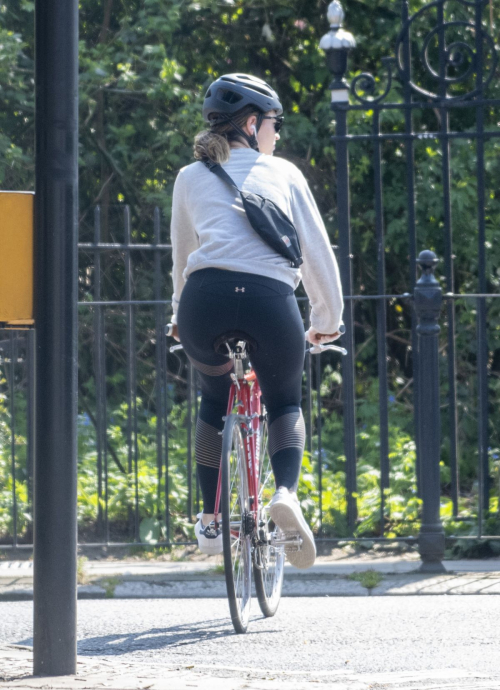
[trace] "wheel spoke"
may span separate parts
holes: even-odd
[[[254,569],[254,575],[259,604],[264,615],[271,616],[275,613],[280,600],[284,569],[284,547],[274,548],[267,544],[257,547],[259,551],[256,562],[260,562],[261,568]],[[270,518],[269,512],[264,504],[268,503],[275,489],[274,480],[268,449],[267,419],[261,424],[262,441],[259,474],[259,519],[263,521],[268,535],[272,533],[275,529]]]
[[[235,588],[237,599],[239,599],[239,584],[240,580],[241,564],[241,559],[239,559],[238,562],[237,576],[235,586]]]
[[[264,491],[265,490],[269,490],[272,479],[272,471],[270,468],[266,473],[265,479],[263,481],[260,487],[259,494],[259,498],[262,498]]]
[[[227,509],[227,520],[223,524],[223,541],[226,579],[232,620],[237,632],[245,632],[248,621],[251,593],[251,542],[244,529],[245,519],[249,503],[246,469],[246,458],[240,426],[240,419],[232,415],[226,421],[223,439],[223,482],[225,487],[223,491],[223,501]]]

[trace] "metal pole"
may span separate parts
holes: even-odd
[[[108,506],[107,440],[106,397],[105,335],[105,308],[98,306],[102,298],[102,281],[101,252],[97,251],[94,254],[94,300],[96,304],[93,315],[94,335],[94,356],[96,407],[96,441],[98,485],[97,528],[97,540],[109,541]],[[98,205],[94,210],[94,245],[99,245],[101,241],[101,209]],[[104,488],[103,485],[103,469],[104,471]],[[103,509],[103,497],[104,499],[104,512]]]
[[[162,277],[162,257],[160,251],[155,251],[154,260],[154,284],[155,298],[158,302],[155,306],[155,320],[156,342],[155,352],[156,358],[156,368],[155,372],[156,380],[156,419],[157,469],[157,518],[161,521],[161,502],[163,467],[163,462],[164,410],[165,381],[164,372],[166,361],[164,329],[165,320],[165,312],[164,305],[160,304],[163,284]],[[154,245],[159,245],[161,241],[161,221],[160,210],[157,206],[154,210]]]
[[[78,132],[78,0],[35,0],[36,155],[35,252],[36,397],[34,504],[34,675],[68,675],[76,673],[76,658],[77,464],[76,460],[77,370],[77,204],[78,180],[77,154]]]
[[[193,367],[190,361],[188,361],[187,370],[187,469],[188,491],[188,503],[187,510],[189,522],[192,522],[193,505],[193,501],[192,497],[193,493],[192,489],[193,469],[192,454],[192,437],[193,425],[192,412],[193,400],[192,402],[193,388],[192,382],[193,380]]]
[[[28,330],[26,336],[27,385],[27,455],[26,468],[28,488],[28,504],[33,512],[33,477],[35,460],[34,443],[35,421],[35,349],[34,330]],[[33,527],[32,522],[28,527],[26,536],[28,541],[33,541]]]
[[[414,290],[417,278],[417,251],[416,228],[416,198],[414,140],[409,137],[404,143],[406,175],[407,203],[407,219],[409,246],[410,290]],[[403,80],[405,135],[413,135],[413,110],[410,106],[412,102],[412,91],[411,82],[412,74],[411,51],[411,27],[409,23],[410,15],[408,1],[402,0],[402,26],[408,28],[405,32],[402,46],[403,54]],[[414,422],[416,449],[417,496],[421,498],[422,491],[421,486],[421,450],[419,412],[420,408],[419,399],[419,367],[417,326],[415,314],[412,313],[411,334],[413,377]]]
[[[332,97],[331,107],[335,118],[335,137],[337,188],[337,209],[339,232],[339,262],[344,296],[349,297],[353,295],[352,242],[350,220],[348,134],[347,127],[347,113],[349,106],[349,86],[344,79],[347,68],[348,51],[356,46],[356,42],[353,35],[341,28],[344,18],[344,12],[340,2],[331,2],[328,11],[330,30],[320,41],[320,48],[325,50],[328,66],[333,75],[333,80],[330,86]],[[347,518],[349,533],[354,534],[358,513],[357,501],[356,450],[355,368],[354,343],[354,300],[348,300],[344,310],[344,321],[346,329],[344,340],[349,355],[342,361],[344,437],[344,445],[346,460],[346,478]]]
[[[306,358],[306,426],[306,445],[307,451],[312,463],[312,363],[311,354],[309,353]],[[310,319],[310,305],[308,301],[305,310],[305,325],[307,331],[311,326]]]
[[[388,385],[387,344],[387,304],[384,298],[377,300],[377,347],[379,386],[380,453],[380,535],[385,536],[385,489],[390,489],[389,434]],[[379,295],[385,295],[386,291],[385,242],[383,196],[382,152],[380,141],[375,139],[373,154],[376,224],[377,252],[377,290]],[[379,136],[381,132],[380,121],[380,110],[375,106],[373,118],[373,131]]]
[[[423,562],[420,570],[427,572],[446,572],[441,562],[444,555],[445,537],[440,517],[440,440],[441,434],[440,417],[439,358],[439,337],[440,327],[438,323],[442,304],[442,290],[434,275],[434,271],[437,260],[436,255],[431,251],[422,251],[417,261],[422,270],[422,274],[414,290],[415,309],[418,320],[417,332],[419,340],[420,402],[419,414],[422,470],[422,497],[423,503],[421,527],[419,537],[419,551]]]
[[[322,382],[320,354],[318,354],[315,361],[316,386],[317,396],[317,441],[318,462],[317,460],[318,474],[319,504],[319,514],[318,537],[322,537],[323,519],[323,462],[322,426],[322,410],[321,387],[321,380]]]
[[[346,329],[343,342],[349,353],[342,361],[342,384],[344,431],[344,445],[346,460],[346,477],[347,519],[350,535],[354,532],[358,515],[357,500],[354,495],[357,491],[356,459],[356,413],[355,390],[355,354],[354,331],[354,301],[348,300],[345,305],[343,317]],[[336,122],[336,139],[337,205],[339,232],[339,262],[344,297],[353,295],[352,244],[350,221],[349,174],[347,135],[347,109],[334,103]]]
[[[13,547],[17,549],[18,534],[17,517],[18,513],[16,483],[16,446],[15,401],[15,365],[17,358],[17,339],[14,338],[14,333],[10,332],[10,368],[9,395],[10,399],[9,403],[10,411],[11,455],[12,502],[13,532]]]
[[[450,110],[446,107],[447,91],[448,49],[445,38],[445,19],[444,6],[440,5],[437,11],[439,25],[441,30],[438,35],[439,41],[439,94],[441,99],[440,116],[440,130],[443,136],[441,141],[442,159],[443,205],[443,215],[444,227],[446,288],[449,293],[455,293],[453,240],[452,203],[451,199],[452,179],[451,172],[452,162],[450,140],[448,136],[450,129]],[[459,474],[458,449],[458,429],[456,368],[456,313],[454,300],[448,300],[446,307],[447,313],[448,390],[449,412],[449,422],[451,489],[454,517],[458,518]]]
[[[487,519],[490,507],[490,478],[488,447],[489,428],[488,409],[489,386],[488,381],[488,326],[487,301],[483,298],[477,298],[477,366],[478,388],[478,477],[479,481],[478,498],[478,537],[482,537],[484,528],[483,521]],[[475,43],[477,64],[476,71],[476,86],[479,90],[478,98],[479,104],[476,109],[476,127],[478,136],[476,142],[477,178],[478,259],[478,283],[479,293],[484,294],[488,292],[486,248],[486,179],[484,124],[485,106],[480,104],[484,97],[484,57],[482,23],[482,8],[479,2],[475,9]]]

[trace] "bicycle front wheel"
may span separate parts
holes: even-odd
[[[239,416],[234,414],[227,417],[223,432],[221,502],[223,551],[225,576],[230,612],[234,628],[237,633],[245,633],[248,625],[251,601],[252,571],[251,548],[251,537],[253,529],[253,521],[251,513],[244,445]]]
[[[260,426],[259,500],[258,525],[259,542],[254,550],[254,577],[256,592],[260,608],[264,616],[271,617],[276,613],[280,601],[283,582],[285,558],[284,546],[274,543],[282,536],[280,531],[271,520],[267,508],[275,490],[275,485],[268,447],[268,423],[265,416]]]

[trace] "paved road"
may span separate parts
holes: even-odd
[[[498,643],[498,606],[496,597],[401,596],[397,598],[284,598],[276,618],[263,619],[254,607],[249,632],[241,637],[233,634],[225,600],[109,600],[79,602],[79,654],[95,668],[113,666],[149,670],[160,667],[171,670],[189,667],[213,677],[244,677],[251,681],[273,678],[294,683],[311,682],[353,688],[500,688],[500,647]],[[32,644],[32,604],[28,602],[1,602],[0,607],[0,643]]]

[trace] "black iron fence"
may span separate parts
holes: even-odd
[[[332,90],[338,230],[338,255],[346,300],[344,344],[350,353],[341,364],[332,353],[306,359],[304,378],[304,409],[307,437],[301,493],[305,509],[321,541],[336,543],[348,540],[395,541],[429,541],[431,552],[443,534],[440,517],[449,538],[500,539],[500,438],[499,434],[500,326],[496,267],[487,257],[498,230],[499,133],[497,124],[500,99],[488,97],[497,63],[494,43],[483,27],[484,2],[456,2],[451,17],[446,0],[437,0],[410,17],[408,2],[402,2],[402,27],[396,42],[396,57],[385,62],[385,82],[367,73],[356,75],[349,86],[344,80],[348,49],[332,40],[327,59],[334,75]],[[170,243],[159,210],[136,230],[128,207],[95,209],[92,231],[84,230],[79,249],[79,519],[81,544],[190,544],[193,518],[201,507],[193,454],[193,435],[198,403],[197,375],[181,354],[170,354],[163,330],[170,313]],[[33,442],[33,332],[0,331],[0,538],[5,548],[31,544]],[[349,198],[363,199],[365,220],[371,213],[372,232],[366,247],[361,241],[359,210]],[[456,190],[462,189],[466,170],[471,180],[468,201],[461,214]],[[417,284],[417,256],[420,249],[432,249],[443,262],[436,271],[432,254],[421,255],[422,279]],[[353,162],[365,157],[364,177],[350,181],[349,155]],[[386,193],[389,174],[399,179],[397,201]],[[308,324],[308,301],[299,293],[305,328]],[[338,14],[329,35],[335,39],[343,18]]]
[[[442,346],[447,374],[441,402],[447,413],[449,489],[453,519],[471,518],[460,507],[459,412],[466,413],[473,406],[477,423],[477,476],[476,537],[483,537],[493,498],[492,483],[497,470],[496,425],[491,415],[497,390],[491,383],[498,375],[496,364],[498,309],[496,284],[491,277],[486,254],[494,236],[494,227],[498,220],[490,202],[496,197],[494,176],[487,177],[487,146],[489,157],[498,155],[498,98],[487,98],[487,90],[493,81],[498,61],[494,41],[486,30],[485,4],[482,0],[453,2],[437,0],[410,16],[409,2],[402,2],[402,26],[396,41],[395,58],[386,58],[382,79],[365,72],[357,75],[348,86],[344,81],[347,48],[333,46],[344,16],[333,10],[328,59],[335,79],[331,85],[336,130],[335,134],[340,260],[344,291],[347,296],[346,319],[350,354],[345,365],[345,443],[347,463],[348,519],[352,529],[356,522],[356,481],[355,324],[356,297],[348,297],[362,290],[353,265],[357,257],[353,254],[349,199],[350,192],[348,150],[360,145],[371,160],[377,265],[375,282],[378,295],[363,298],[377,300],[376,325],[380,425],[381,515],[384,511],[384,488],[389,486],[390,465],[388,396],[387,303],[400,296],[387,294],[385,225],[391,221],[384,209],[384,172],[382,162],[382,148],[392,146],[401,161],[397,167],[404,181],[401,190],[407,201],[398,210],[403,213],[407,230],[408,262],[406,273],[409,294],[413,295],[416,285],[417,250],[432,246],[444,260],[445,319]],[[434,404],[433,393],[437,371],[420,350],[415,310],[411,315],[411,342],[407,345],[412,362],[418,496],[423,494],[429,437],[438,443],[440,427],[437,415],[427,429],[421,423],[422,411]],[[453,187],[462,181],[453,176],[453,161],[463,166],[465,143],[467,151],[475,209],[469,232],[476,240],[475,254],[465,257],[458,251],[464,237],[453,238]],[[457,309],[468,312],[471,301],[475,306],[476,336],[469,362],[473,361],[476,388],[469,387],[465,401],[457,399],[457,329],[468,319],[457,316]],[[422,148],[440,160],[440,170],[425,183],[415,181],[419,170],[414,160]],[[461,279],[460,291],[456,291],[457,273],[472,272],[474,288]],[[449,121],[457,112],[462,114],[453,130]],[[354,132],[348,132],[348,121],[353,123]],[[494,499],[494,510],[498,512],[498,500]],[[466,447],[471,452],[469,438]]]

